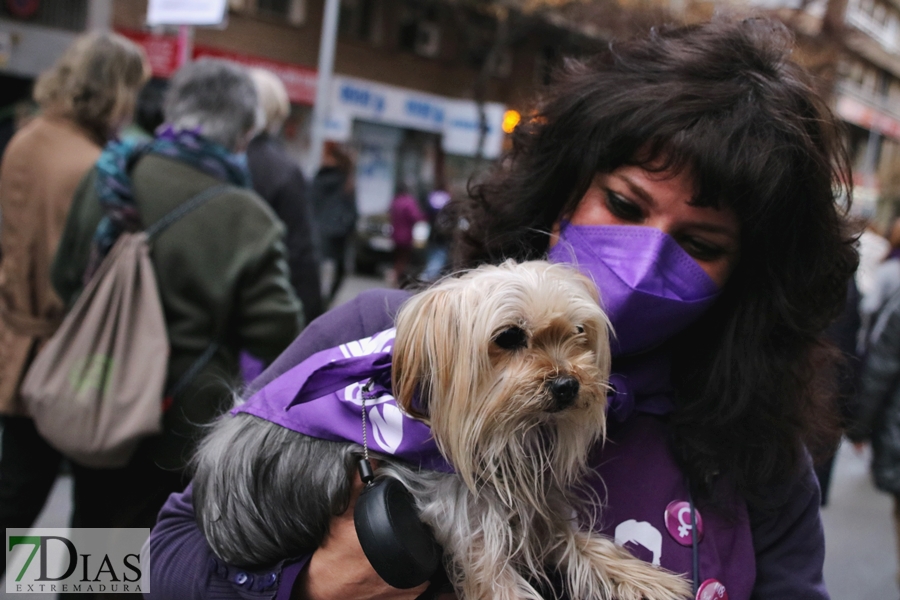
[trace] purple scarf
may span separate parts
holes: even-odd
[[[391,351],[397,330],[389,329],[370,337],[316,353],[263,387],[245,403],[233,409],[232,414],[247,413],[305,435],[326,440],[363,443],[362,417],[364,386],[369,386],[365,401],[368,446],[371,450],[396,457],[426,469],[447,472],[454,471],[440,453],[427,425],[404,413],[391,393]]]

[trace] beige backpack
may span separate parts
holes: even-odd
[[[37,355],[27,373],[20,390],[25,407],[33,418],[38,431],[49,444],[78,464],[95,468],[119,468],[127,464],[141,439],[160,432],[164,399],[180,392],[206,364],[219,346],[213,343],[166,394],[164,389],[167,374],[169,347],[164,316],[149,250],[151,242],[170,225],[224,190],[228,185],[218,185],[208,189],[181,205],[145,231],[121,234],[66,316],[59,328]]]

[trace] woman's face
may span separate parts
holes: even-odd
[[[698,264],[720,288],[724,286],[738,259],[740,248],[740,226],[736,216],[731,210],[690,205],[696,191],[693,179],[686,171],[652,172],[638,166],[625,165],[609,173],[597,175],[569,218],[573,225],[637,225],[656,228],[672,237]],[[557,243],[559,226],[557,222],[551,237],[550,247]]]

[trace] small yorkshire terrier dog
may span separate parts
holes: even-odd
[[[580,485],[588,475],[588,451],[604,437],[607,382],[610,367],[609,326],[593,283],[570,267],[538,261],[517,264],[509,261],[499,266],[484,266],[441,281],[405,302],[397,317],[392,370],[393,392],[402,411],[429,424],[438,448],[456,472],[442,473],[420,469],[389,456],[378,455],[377,477],[396,477],[410,490],[420,514],[444,549],[444,568],[460,599],[540,600],[540,587],[550,587],[547,573],[556,572],[569,599],[632,600],[673,600],[690,596],[690,585],[682,578],[637,559],[609,539],[590,530],[601,503]],[[201,445],[195,461],[194,502],[199,524],[216,554],[229,563],[246,566],[272,564],[283,559],[312,553],[325,538],[331,517],[347,510],[355,467],[363,449],[357,444],[314,439],[252,416],[239,414],[219,421]]]

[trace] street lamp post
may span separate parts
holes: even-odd
[[[325,122],[329,115],[329,106],[337,33],[339,14],[340,0],[326,0],[324,11],[318,61],[317,85],[315,101],[312,117],[311,138],[311,164],[313,168],[313,172],[317,171],[321,163],[325,131]]]

